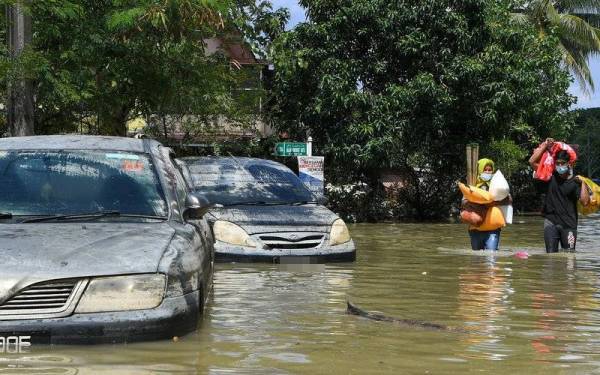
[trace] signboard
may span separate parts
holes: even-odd
[[[307,155],[307,147],[306,143],[296,142],[282,142],[276,143],[275,150],[275,154],[278,156],[303,156]]]
[[[318,197],[322,197],[324,194],[324,156],[299,156],[298,158],[299,176],[300,180],[305,184],[310,191]]]

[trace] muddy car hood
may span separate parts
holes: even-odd
[[[0,302],[10,289],[20,289],[28,285],[44,280],[120,274],[156,272],[160,260],[174,233],[174,229],[166,223],[34,223],[30,224],[10,224],[0,225]]]
[[[289,227],[294,226],[321,227],[325,230],[339,217],[324,206],[308,204],[300,206],[287,205],[265,206],[257,206],[253,205],[245,206],[240,205],[221,208],[211,210],[210,221],[221,220],[230,221],[240,226],[250,233],[254,232],[255,228],[267,226],[284,226]]]

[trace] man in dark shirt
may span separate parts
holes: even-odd
[[[570,160],[570,155],[565,151],[559,151],[555,156],[555,170],[549,182],[537,181],[540,191],[546,194],[542,213],[544,217],[544,236],[546,252],[551,253],[558,252],[559,242],[563,250],[575,251],[578,219],[577,205],[578,199],[584,205],[589,204],[589,192],[584,182],[573,176],[572,165],[575,160]],[[547,138],[534,152],[529,161],[532,167],[536,170],[541,157],[544,152],[552,148],[553,140]]]

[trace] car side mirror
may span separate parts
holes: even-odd
[[[185,220],[203,219],[202,218],[213,206],[205,197],[192,193],[188,193],[185,200],[185,207],[183,212],[183,216]]]

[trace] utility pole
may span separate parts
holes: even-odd
[[[34,107],[33,98],[33,89],[32,82],[23,78],[17,78],[8,83],[8,99],[7,112],[8,128],[10,136],[25,136],[34,134],[34,118],[33,111]],[[8,27],[8,49],[12,60],[14,61],[19,58],[26,47],[31,44],[32,35],[31,20],[31,16],[24,11],[23,5],[18,2],[13,5],[8,5],[6,10]]]

